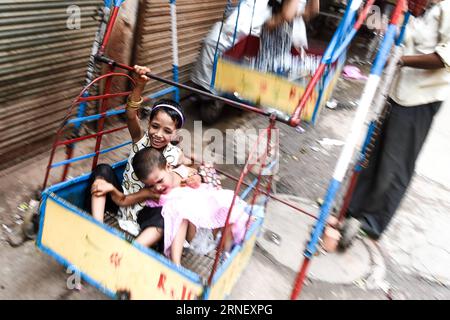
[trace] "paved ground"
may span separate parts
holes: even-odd
[[[445,168],[450,161],[449,141],[450,131],[446,125],[450,119],[449,102],[438,116],[417,168],[417,174],[395,218],[383,238],[377,244],[362,239],[345,255],[335,254],[317,257],[311,269],[311,274],[300,299],[450,299],[450,253],[448,247],[450,240],[448,229],[450,225],[450,171]],[[63,268],[47,256],[39,252],[31,241],[18,248],[11,248],[4,240],[9,228],[20,222],[21,211],[17,209],[18,204],[29,200],[42,181],[48,155],[41,155],[0,174],[0,223],[3,227],[0,234],[0,299],[104,299],[104,296],[91,287],[85,285],[81,291],[68,290],[66,283],[68,276]],[[364,83],[340,81],[335,97],[341,102],[336,109],[325,109],[317,126],[302,134],[292,128],[280,124],[281,138],[280,170],[276,180],[276,193],[313,210],[316,199],[323,196],[342,146],[323,146],[317,142],[324,138],[344,140],[354,113],[357,95]],[[288,299],[292,284],[301,262],[303,246],[309,232],[308,224],[312,220],[291,210],[283,209],[272,203],[273,209],[269,210],[264,231],[279,233],[281,238],[279,246],[267,241],[263,234],[248,267],[232,293],[231,298],[240,299]],[[263,128],[267,121],[260,117],[230,111],[226,113],[217,128]],[[74,167],[70,174],[74,176],[89,170],[89,163]],[[111,145],[124,140],[127,135],[117,135],[107,139],[105,145]],[[188,123],[199,117],[194,105],[188,108]],[[78,150],[92,150],[93,144],[82,144]],[[116,155],[116,160],[125,157],[125,150]],[[228,170],[236,172],[237,168],[233,166],[225,166]],[[104,161],[113,161],[111,157],[105,157]],[[64,154],[60,152],[57,157],[63,158]]]

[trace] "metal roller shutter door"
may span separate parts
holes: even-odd
[[[144,0],[140,6],[140,13],[137,28],[138,27],[135,51],[135,60],[137,64],[149,66],[155,74],[167,78],[172,78],[172,52],[170,22],[170,8],[168,0]],[[221,20],[227,1],[223,0],[177,0],[177,18],[178,38],[180,82],[185,82],[189,80],[189,73],[194,62],[198,55],[204,38],[214,23]],[[147,87],[147,92],[154,92],[165,87],[165,85],[152,80]]]
[[[2,0],[0,6],[0,169],[49,148],[48,141],[53,136],[71,101],[79,92],[83,86],[91,48],[99,24],[98,17],[98,8],[103,5],[103,0],[53,1],[26,0],[18,1]],[[70,4],[79,6],[81,14],[81,29],[68,29],[67,22],[69,15],[66,10]]]

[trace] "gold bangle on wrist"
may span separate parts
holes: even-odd
[[[132,101],[129,96],[127,100],[127,108],[136,109],[140,108],[141,105],[143,101],[143,97],[141,97],[139,101]]]

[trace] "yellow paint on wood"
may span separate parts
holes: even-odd
[[[236,94],[241,98],[253,102],[254,104],[269,108],[274,108],[286,114],[291,115],[297,106],[302,95],[306,88],[279,76],[272,74],[260,72],[219,58],[217,69],[217,73],[215,85],[217,91]],[[317,87],[313,92],[302,113],[302,119],[306,121],[311,121],[318,96]]]
[[[201,294],[203,289],[201,285],[191,280],[187,277],[171,269],[168,265],[145,253],[124,240],[102,228],[86,218],[76,214],[48,197],[46,205],[45,218],[42,239],[42,245],[52,250],[76,267],[80,271],[96,281],[102,286],[113,292],[120,290],[128,290],[131,294],[131,299],[193,299]]]
[[[244,246],[240,250],[238,254],[234,257],[231,263],[225,271],[219,278],[211,287],[210,293],[208,299],[213,300],[219,300],[223,299],[230,294],[232,289],[237,281],[243,270],[247,265],[251,257],[256,242],[257,230],[252,237],[244,243]]]

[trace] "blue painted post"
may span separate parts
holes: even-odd
[[[223,19],[221,25],[215,49],[214,57],[212,74],[211,78],[210,89],[212,90],[214,89],[216,76],[218,58],[219,54],[219,50],[220,40],[223,28],[223,26],[225,22],[226,16],[232,5],[231,0],[228,0],[227,5],[224,11]]]
[[[170,0],[171,20],[172,47],[173,61],[173,78],[174,82],[179,82],[179,67],[178,50],[177,27],[176,1],[177,0]],[[180,92],[179,88],[174,88],[174,100],[178,102],[180,101]]]
[[[332,206],[349,165],[361,130],[380,81],[381,75],[389,54],[391,48],[394,43],[396,37],[398,20],[403,8],[404,2],[400,0],[397,4],[394,14],[381,45],[365,87],[349,134],[336,166],[334,173],[327,190],[324,202],[320,210],[319,218],[313,230],[311,238],[304,252],[304,260],[300,271],[296,279],[293,290],[291,295],[291,299],[296,299],[301,290],[308,265],[314,255],[317,251],[317,247],[320,237],[323,233],[324,228]]]

